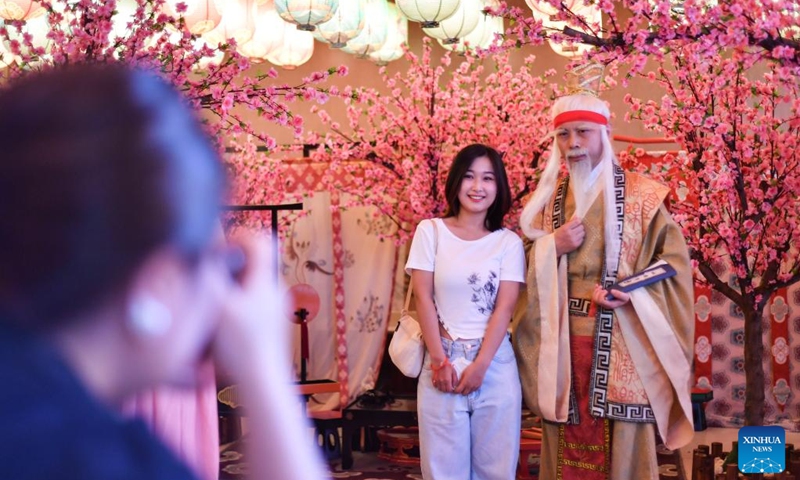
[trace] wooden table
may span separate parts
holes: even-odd
[[[324,393],[338,393],[340,390],[340,385],[337,381],[326,379],[319,380],[308,380],[295,383],[299,389],[301,395],[308,397],[315,394]]]

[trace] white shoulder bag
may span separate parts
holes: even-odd
[[[409,377],[415,378],[419,376],[421,372],[425,353],[425,347],[421,329],[419,322],[409,315],[408,311],[413,287],[409,284],[404,307],[388,349],[389,355],[392,361],[403,374]],[[438,230],[435,220],[431,220],[434,230],[434,260],[438,247]]]

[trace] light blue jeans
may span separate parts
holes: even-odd
[[[433,387],[431,378],[430,357],[426,356],[418,384],[418,413],[422,475],[425,480],[514,480],[519,451],[521,420],[521,387],[512,345],[507,336],[499,347],[486,373],[481,387],[468,395],[441,392]],[[481,346],[482,339],[453,341],[442,338],[442,345],[451,363],[462,356],[471,361],[475,359]]]

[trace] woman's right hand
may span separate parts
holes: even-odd
[[[454,368],[450,363],[446,356],[444,361],[434,365],[432,361],[431,367],[432,373],[432,380],[434,388],[445,393],[451,393],[454,389],[458,382],[458,377]]]
[[[225,371],[239,377],[259,376],[264,374],[277,375],[279,379],[289,384],[291,367],[290,354],[290,322],[284,315],[283,301],[279,288],[275,281],[275,273],[269,244],[266,238],[248,236],[234,239],[228,242],[242,249],[245,259],[244,267],[231,282],[223,300],[220,324],[214,342],[215,359]]]
[[[216,360],[223,368],[238,380],[251,429],[248,447],[251,454],[249,479],[254,480],[323,480],[329,478],[316,446],[308,437],[309,422],[301,413],[305,407],[293,382],[290,346],[290,322],[283,307],[283,294],[275,280],[276,273],[267,239],[250,237],[233,240],[243,249],[246,259],[245,266],[235,280],[231,280],[228,294],[223,301],[222,318],[214,344]]]

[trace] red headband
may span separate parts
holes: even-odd
[[[587,121],[603,125],[608,125],[608,119],[603,115],[593,111],[583,110],[573,110],[560,113],[554,118],[553,123],[554,129],[565,123],[575,121]]]

